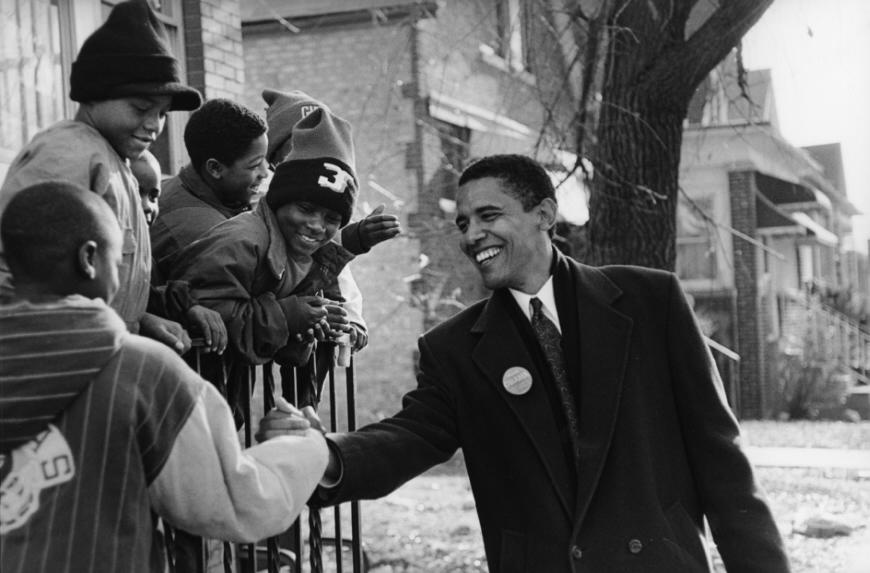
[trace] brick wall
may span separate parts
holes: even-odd
[[[245,77],[239,0],[183,0],[183,6],[185,26],[185,46],[187,62],[188,81],[191,86],[199,90],[207,99],[222,98],[240,100],[244,92]]]
[[[757,247],[741,238],[735,236],[733,243],[734,276],[736,295],[736,335],[737,351],[741,358],[740,369],[740,399],[739,416],[746,419],[759,419],[767,416],[767,404],[765,355],[761,293],[759,289],[760,266],[762,262]],[[732,224],[733,228],[751,237],[756,237],[756,204],[755,193],[756,187],[754,171],[729,172],[729,184]]]

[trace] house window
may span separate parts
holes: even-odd
[[[677,253],[676,270],[679,278],[685,280],[712,280],[717,278],[717,261],[714,240],[716,233],[703,214],[711,215],[713,211],[713,197],[694,199],[692,203],[686,200],[681,196],[678,204],[677,227]]]
[[[62,0],[32,0],[28,2],[4,3],[0,19],[0,117],[0,164],[9,164],[25,144],[37,133],[67,116],[67,80],[71,63],[71,28],[69,3]]]
[[[523,12],[523,4],[518,0],[495,0],[496,36],[494,47],[495,53],[505,61],[511,69],[518,71],[529,70],[529,60],[524,41],[523,26],[524,21]]]
[[[470,129],[439,120],[433,120],[433,124],[437,129],[440,141],[441,165],[432,178],[430,182],[432,190],[436,194],[442,216],[451,221],[455,218],[455,197],[460,175],[464,168],[469,156]]]

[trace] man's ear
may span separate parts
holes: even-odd
[[[215,179],[220,179],[222,176],[226,168],[221,162],[213,158],[209,158],[205,163],[205,168],[208,173]]]
[[[84,274],[90,280],[96,279],[96,271],[95,261],[99,247],[95,241],[89,240],[82,244],[78,250],[77,257],[77,261],[78,271]]]
[[[549,198],[545,198],[537,207],[539,216],[539,227],[543,230],[548,230],[555,226],[557,217],[558,207],[555,201]]]

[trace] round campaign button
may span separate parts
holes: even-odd
[[[520,367],[512,367],[506,371],[503,377],[503,385],[508,392],[514,395],[522,395],[528,392],[532,384],[532,377],[527,369]]]

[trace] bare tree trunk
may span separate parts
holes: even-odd
[[[577,150],[593,164],[586,262],[593,265],[632,264],[674,271],[676,260],[676,213],[683,120],[697,84],[722,60],[774,0],[720,0],[719,4],[698,4],[697,0],[585,0],[569,3],[569,13],[574,16],[577,43],[585,47],[587,71],[579,105]],[[696,4],[710,14],[694,14],[698,28],[688,35],[687,26]]]
[[[627,91],[605,95],[601,118],[593,179],[591,184],[588,262],[593,265],[628,264],[671,270],[675,268],[676,253],[675,248],[676,200],[678,189],[678,176],[684,109],[667,109],[667,102],[653,101],[644,93],[631,93]]]

